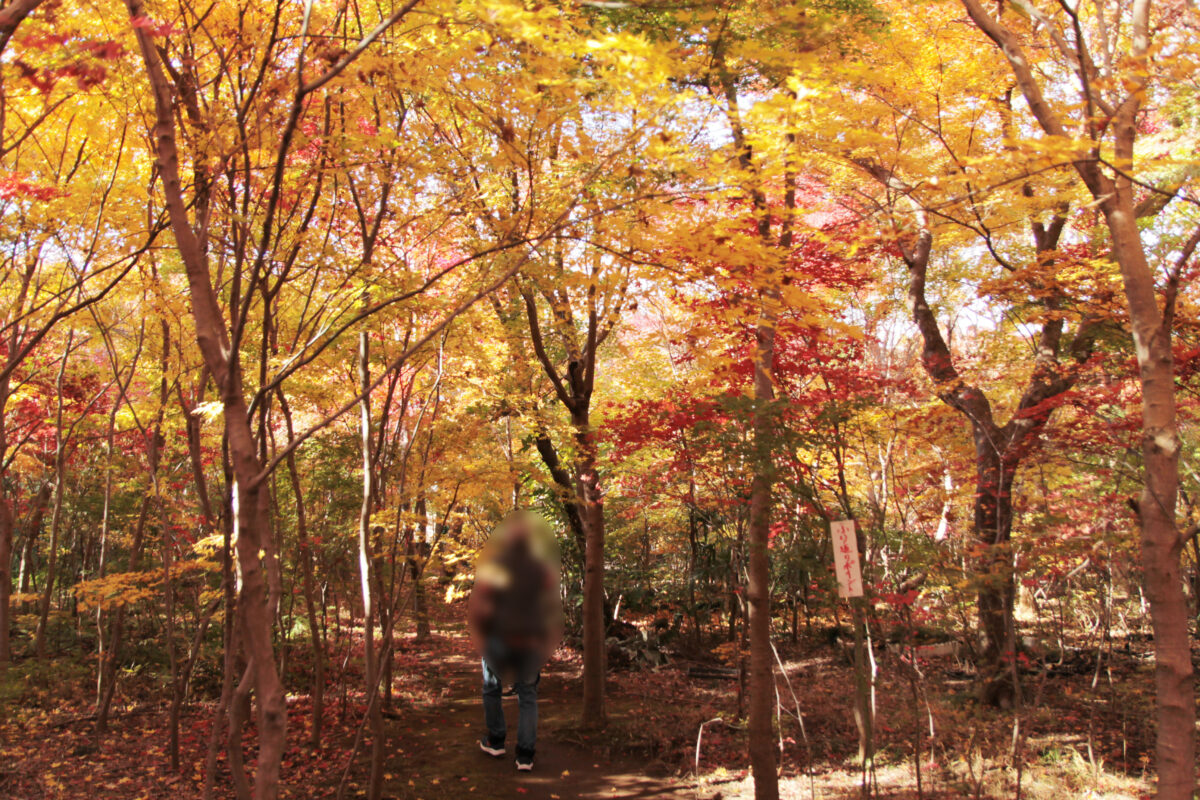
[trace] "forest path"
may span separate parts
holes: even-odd
[[[504,758],[488,757],[476,744],[483,731],[480,664],[462,633],[450,630],[437,635],[437,646],[417,645],[398,656],[416,668],[409,674],[424,685],[397,686],[402,699],[410,695],[421,699],[410,702],[398,698],[394,712],[387,719],[389,745],[384,797],[408,800],[440,800],[444,798],[497,798],[501,800],[534,800],[694,798],[695,793],[664,776],[653,775],[650,759],[616,751],[598,742],[592,747],[577,728],[580,713],[578,674],[571,664],[553,660],[544,672],[539,688],[539,734],[536,763],[532,772],[517,772],[512,747]],[[517,700],[515,696],[504,698],[511,738],[517,724]]]

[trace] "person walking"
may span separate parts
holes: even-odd
[[[544,522],[527,512],[513,512],[498,526],[485,546],[476,566],[475,579],[468,605],[468,628],[482,658],[483,679],[482,702],[487,733],[478,741],[481,751],[496,758],[506,754],[506,721],[502,704],[504,682],[511,682],[518,698],[519,717],[516,740],[516,768],[521,771],[532,771],[536,743],[538,686],[541,670],[558,643],[562,629],[558,549]]]

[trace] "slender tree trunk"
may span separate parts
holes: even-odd
[[[535,440],[535,445],[555,484],[557,497],[561,503],[570,531],[579,551],[581,573],[584,568],[584,561],[586,549],[586,535],[576,489],[569,473],[563,466],[548,432],[540,429]],[[514,500],[519,496],[514,490]]]
[[[233,347],[210,271],[205,245],[192,226],[181,178],[173,108],[175,94],[151,35],[141,28],[135,31],[154,97],[155,121],[153,141],[161,184],[177,249],[186,273],[197,342],[220,396],[234,480],[235,532],[236,550],[241,579],[237,611],[258,706],[259,756],[253,791],[259,800],[273,800],[278,796],[281,764],[286,738],[286,702],[277,669],[272,638],[273,614],[263,560],[271,558],[268,496],[264,486],[264,466],[260,461],[244,390],[239,352]],[[146,14],[139,0],[126,0],[132,18]]]
[[[12,509],[7,497],[0,497],[0,665],[7,665],[11,660],[11,638],[10,634],[11,618],[12,574],[14,517]],[[2,423],[0,423],[0,442],[3,436]],[[0,459],[4,456],[0,451]]]
[[[16,525],[8,497],[0,497],[0,541],[0,551],[7,549],[7,555],[0,567],[0,596],[0,629],[6,634],[0,645],[7,646],[8,627],[11,623],[11,609],[13,581],[11,571]],[[33,500],[30,515],[24,526],[24,537],[21,548],[22,552],[19,578],[15,585],[22,594],[30,592],[31,587],[32,555],[52,494],[53,482],[43,482]],[[7,662],[0,658],[0,666]]]
[[[176,644],[175,595],[172,571],[173,561],[171,529],[168,512],[162,490],[160,472],[162,451],[165,443],[162,437],[162,428],[169,392],[168,372],[169,368],[170,338],[169,324],[164,318],[161,322],[161,351],[158,411],[149,449],[149,475],[158,512],[164,599],[166,648],[168,656],[171,693],[168,715],[168,754],[171,770],[177,772],[180,767],[179,715],[182,699],[178,652]]]
[[[688,530],[689,542],[687,588],[688,611],[691,618],[691,630],[693,646],[700,647],[702,631],[696,596],[696,574],[698,567],[698,538],[695,499],[695,488],[694,477],[689,476],[689,501],[688,517],[689,521]]]
[[[97,571],[98,578],[102,579],[107,575],[108,543],[111,520],[111,507],[113,484],[113,459],[117,413],[120,407],[120,397],[113,404],[109,414],[105,446],[103,504],[99,540],[99,549]],[[96,700],[98,705],[102,695],[104,670],[107,657],[102,606],[98,604],[95,613],[97,648]],[[127,382],[124,388],[129,387]]]
[[[320,748],[323,720],[325,677],[325,648],[320,621],[316,611],[314,570],[312,549],[308,532],[307,511],[299,472],[293,451],[286,458],[296,508],[299,555],[302,578],[302,588],[314,662],[314,672],[312,694],[312,726],[310,734],[310,743],[313,748]],[[289,440],[295,436],[290,411],[285,395],[280,391],[280,406],[285,418]]]
[[[180,672],[178,649],[175,641],[176,633],[175,606],[174,590],[172,569],[173,565],[172,542],[168,532],[169,525],[164,508],[160,513],[163,540],[161,544],[164,591],[164,611],[166,619],[165,632],[171,687],[171,697],[168,713],[168,753],[171,770],[177,772],[180,768],[180,747],[179,726],[181,706],[185,687]]]
[[[9,664],[12,658],[11,645],[11,602],[13,583],[12,569],[15,521],[13,506],[2,486],[0,486],[0,667]],[[5,434],[3,416],[4,403],[0,402],[0,462],[6,457],[3,445]],[[0,387],[0,399],[7,394],[7,379]],[[4,475],[0,470],[0,483],[3,483]]]
[[[22,548],[21,566],[18,587],[22,594],[30,593],[33,589],[34,557],[37,542],[46,513],[49,507],[53,491],[53,484],[51,480],[42,484],[33,502],[33,507],[29,518],[24,525],[25,532]]]
[[[35,651],[39,659],[46,658],[46,640],[49,614],[56,574],[58,548],[65,487],[65,449],[66,445],[63,414],[64,408],[63,386],[65,374],[74,338],[73,329],[68,337],[61,360],[56,382],[57,393],[54,468],[54,495],[49,546],[47,558],[46,577],[41,599],[39,619],[35,634]]]
[[[236,612],[232,543],[232,473],[228,458],[228,446],[224,441],[222,447],[224,479],[221,525],[223,537],[221,554],[222,558],[222,585],[224,612],[222,628],[223,660],[222,688],[218,706],[214,711],[206,750],[204,783],[202,795],[203,800],[211,800],[216,785],[217,761],[221,739],[222,719],[228,719],[232,728],[232,708],[238,651],[237,630],[234,624]],[[228,755],[235,782],[240,778],[244,779],[244,770],[233,771],[233,753]],[[246,800],[249,796],[249,790],[247,785],[245,793],[238,793],[239,800]]]
[[[0,666],[7,665],[11,660],[11,598],[13,585],[12,574],[15,517],[13,505],[4,487],[6,475],[2,465],[6,462],[8,456],[7,449],[6,407],[10,391],[10,379],[6,376],[0,379]]]
[[[368,334],[364,331],[359,334],[358,368],[362,399],[360,403],[361,442],[363,470],[358,539],[358,560],[364,612],[364,637],[365,687],[369,703],[368,717],[371,733],[370,774],[368,788],[368,800],[378,800],[382,792],[384,744],[384,724],[380,702],[374,697],[379,676],[375,641],[376,601],[373,583],[373,565],[374,561],[370,520],[373,500],[373,463],[371,455],[372,434],[370,397],[368,390],[370,383]]]
[[[97,710],[97,719],[96,732],[98,738],[107,733],[110,712],[115,690],[116,676],[123,636],[126,609],[124,604],[117,606],[110,620],[108,655],[101,665],[100,688]],[[143,544],[145,527],[150,508],[150,496],[143,498],[131,541],[128,568],[130,572],[139,570]]]
[[[747,629],[750,653],[749,688],[749,750],[756,800],[777,800],[779,795],[773,728],[775,696],[773,650],[771,639],[770,569],[769,543],[772,514],[773,467],[771,407],[775,398],[774,375],[776,324],[780,302],[778,266],[786,263],[793,245],[792,218],[796,203],[793,175],[787,174],[778,240],[773,239],[771,214],[768,210],[765,190],[741,116],[737,82],[726,63],[723,40],[714,40],[712,51],[715,74],[725,101],[725,114],[747,194],[754,204],[756,234],[763,244],[778,246],[779,259],[766,264],[758,294],[759,308],[753,360],[753,388],[755,405],[753,415],[754,470],[751,482],[747,539]]]
[[[596,461],[596,445],[587,410],[572,415],[578,453],[576,471],[576,495],[585,534],[583,618],[583,713],[582,722],[585,727],[599,727],[606,723],[604,683],[606,668],[604,596],[604,544],[605,534],[602,498]]]
[[[769,535],[772,515],[772,430],[770,405],[775,398],[772,375],[774,359],[775,325],[772,294],[764,297],[764,308],[756,333],[756,351],[754,365],[754,430],[755,464],[750,493],[749,521],[747,535],[748,557],[747,572],[748,628],[750,655],[749,684],[749,753],[754,782],[756,800],[775,800],[779,797],[774,730],[775,693],[771,631]]]
[[[249,800],[253,795],[243,752],[244,731],[251,712],[251,703],[250,694],[253,684],[253,667],[251,663],[243,672],[241,677],[233,686],[230,696],[228,708],[228,726],[226,738],[226,750],[231,780],[237,800]]]

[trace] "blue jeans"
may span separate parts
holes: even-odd
[[[506,735],[506,721],[502,704],[503,678],[512,677],[518,698],[519,716],[517,735],[517,754],[533,757],[536,741],[537,715],[537,689],[540,678],[541,656],[537,650],[526,648],[513,648],[496,639],[488,639],[482,664],[483,672],[483,689],[482,693],[485,721],[490,742],[497,745],[504,742]]]

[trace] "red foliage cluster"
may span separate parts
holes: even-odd
[[[668,461],[654,477],[654,501],[680,500],[699,505],[743,503],[748,487],[748,470],[728,469],[730,462],[744,457],[743,446],[750,439],[748,406],[757,344],[755,325],[759,296],[753,268],[738,268],[741,280],[716,284],[698,283],[696,292],[678,299],[689,311],[689,328],[674,341],[677,365],[695,364],[704,356],[720,355],[710,380],[699,390],[674,389],[664,395],[633,400],[613,409],[604,435],[620,459],[649,446],[665,453]],[[781,283],[791,291],[802,288],[817,302],[817,309],[785,310],[778,315],[773,372],[782,423],[787,429],[821,437],[828,431],[830,414],[877,396],[891,381],[869,364],[870,341],[839,330],[840,313],[833,304],[833,293],[855,292],[870,280],[869,251],[846,257],[836,243],[839,237],[850,233],[838,214],[821,216],[822,227],[801,229],[789,253]],[[784,468],[813,479],[810,467],[792,454],[780,453],[776,457],[785,460]],[[696,265],[702,275],[714,272]]]
[[[0,199],[5,201],[26,199],[40,201],[49,201],[61,195],[61,191],[55,186],[37,183],[15,174],[0,176]]]
[[[184,32],[180,29],[168,23],[159,21],[147,16],[139,16],[131,19],[130,22],[133,27],[144,30],[154,37],[164,37],[178,34]]]
[[[86,90],[98,85],[106,79],[108,72],[108,63],[117,59],[124,53],[121,44],[113,40],[87,38],[80,31],[70,30],[47,33],[30,33],[17,38],[15,42],[26,51],[24,57],[19,57],[13,62],[23,78],[44,94],[48,94],[61,80],[73,80],[79,89]],[[35,63],[33,56],[46,59],[48,63]]]

